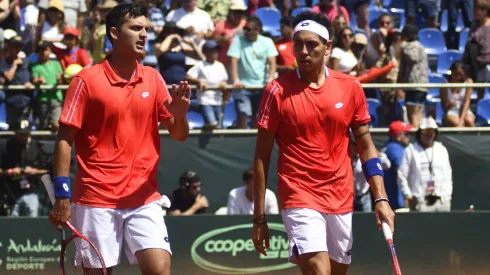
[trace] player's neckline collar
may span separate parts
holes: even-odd
[[[297,67],[296,70],[296,72],[298,79],[302,79],[299,71],[299,67]],[[325,67],[325,76],[328,77],[329,75],[328,71],[328,67],[327,66],[323,66]]]

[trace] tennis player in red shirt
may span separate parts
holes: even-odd
[[[350,127],[356,138],[364,172],[374,193],[377,224],[381,229],[381,221],[386,220],[393,231],[394,227],[394,214],[388,203],[387,195],[384,188],[382,167],[369,132],[370,115],[362,87],[354,77],[327,69],[324,65],[324,59],[329,57],[332,46],[327,28],[328,20],[321,14],[304,13],[295,18],[294,43],[293,50],[299,66],[296,70],[284,73],[266,86],[258,117],[258,131],[254,161],[254,214],[252,238],[257,251],[265,255],[269,245],[269,236],[264,209],[264,197],[271,153],[275,140],[278,144],[279,152],[277,170],[279,178],[278,190],[282,217],[289,239],[290,261],[299,264],[303,274],[328,275],[342,275],[346,273],[351,260],[352,236],[352,220],[354,185],[349,152]]]
[[[159,195],[156,177],[160,151],[158,122],[164,123],[174,139],[184,142],[189,132],[186,116],[190,103],[190,86],[182,81],[177,89],[173,84],[171,97],[163,79],[155,69],[140,65],[137,60],[143,54],[148,28],[148,10],[137,4],[120,4],[106,14],[107,33],[113,45],[113,53],[101,63],[82,70],[71,82],[66,95],[55,146],[54,181],[56,201],[49,218],[53,224],[59,225],[71,218],[73,226],[90,239],[100,251],[110,274],[112,267],[120,263],[122,246],[124,242],[126,255],[131,263],[139,263],[142,274],[170,274],[170,246],[161,206],[169,207],[168,198]],[[73,141],[75,145],[78,167],[72,201],[70,205],[69,170]]]

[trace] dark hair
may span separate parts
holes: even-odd
[[[193,183],[197,182],[201,180],[199,175],[196,173],[192,171],[188,170],[189,171],[184,171],[179,178],[179,184],[182,188],[186,188],[189,185]]]
[[[407,38],[405,39],[409,42],[418,40],[418,35],[419,29],[416,25],[412,24],[406,24],[402,31],[402,37]]]
[[[175,22],[171,21],[166,21],[164,26],[163,29],[155,40],[155,41],[159,42],[163,42],[169,35],[173,34],[177,34],[183,37],[185,33],[185,30],[177,26]]]
[[[341,48],[344,49],[344,45],[341,38],[341,34],[346,30],[350,30],[351,31],[353,35],[355,35],[354,31],[349,27],[344,27],[337,33],[335,37],[335,41],[333,47]]]
[[[260,30],[262,30],[262,23],[261,21],[257,16],[253,15],[249,17],[248,16],[247,22],[249,22],[254,23],[258,25]]]
[[[47,48],[51,48],[51,43],[46,41],[42,41],[36,46],[35,53],[40,53],[44,52]]]
[[[121,4],[113,8],[107,13],[105,17],[106,25],[106,31],[108,38],[111,43],[113,42],[110,33],[111,28],[114,27],[119,31],[120,31],[123,24],[125,16],[128,15],[129,18],[137,18],[141,16],[148,17],[148,13],[149,13],[147,8],[141,5],[134,3],[124,3],[126,4]]]
[[[379,17],[378,15],[377,22],[378,20],[378,25],[381,25],[381,21],[383,17],[388,17],[392,18],[390,14],[386,13],[382,13]]]
[[[295,27],[301,22],[305,20],[311,20],[325,27],[328,31],[330,35],[331,38],[332,34],[332,27],[331,22],[322,14],[324,13],[312,13],[311,11],[307,11],[299,14],[296,16],[293,22],[293,27]],[[319,36],[320,39],[325,45],[327,41],[323,38]]]
[[[285,25],[289,27],[293,27],[293,25],[294,17],[292,16],[283,16],[280,20],[280,24],[283,25]]]
[[[252,168],[248,168],[244,170],[242,176],[242,180],[245,181],[249,181],[253,179],[253,170]]]
[[[421,138],[422,132],[423,130],[419,128],[416,132],[415,135],[416,139],[419,144],[421,144]],[[434,141],[437,140],[438,135],[439,133],[437,128],[435,129],[433,129],[435,133]]]
[[[451,72],[459,68],[464,69],[465,64],[464,63],[464,62],[460,60],[455,60],[457,61],[454,61],[450,67],[450,70]]]

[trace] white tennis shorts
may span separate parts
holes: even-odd
[[[283,221],[289,240],[289,261],[293,263],[297,263],[296,257],[304,253],[321,252],[328,252],[330,259],[342,264],[350,264],[351,260],[351,252],[353,240],[352,233],[352,212],[344,214],[325,214],[311,209],[303,208],[290,208],[281,211]]]
[[[121,262],[123,239],[125,244],[125,253],[128,259],[131,264],[137,264],[137,259],[135,253],[140,250],[153,248],[166,250],[171,254],[170,245],[166,226],[164,220],[164,213],[162,207],[164,201],[160,200],[135,209],[117,209],[89,207],[76,204],[72,204],[72,214],[71,218],[72,224],[79,232],[87,237],[97,248],[101,254],[107,267],[115,266]]]

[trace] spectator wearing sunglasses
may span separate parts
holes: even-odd
[[[352,50],[352,46],[355,41],[354,33],[352,29],[348,27],[344,27],[339,33],[339,35],[336,39],[334,47],[331,54],[330,61],[331,68],[336,71],[339,71],[347,74],[351,74],[355,75],[356,73],[358,63],[358,59]]]
[[[239,116],[236,125],[237,128],[247,128],[248,118],[252,119],[252,128],[256,128],[256,118],[262,96],[263,90],[256,90],[254,91],[247,89],[247,86],[256,85],[264,85],[275,78],[276,68],[276,57],[278,54],[273,40],[260,34],[262,30],[262,24],[259,18],[255,16],[249,17],[245,26],[243,35],[235,37],[228,51],[228,55],[230,58],[230,72],[234,88],[233,95]]]
[[[411,210],[423,212],[449,212],[451,208],[451,202],[453,187],[452,170],[447,149],[442,143],[436,141],[438,133],[438,125],[432,117],[427,117],[422,120],[416,134],[416,142],[410,144],[404,152],[403,158],[398,169],[398,177],[397,182]]]
[[[397,172],[406,147],[410,144],[409,132],[413,127],[400,121],[393,121],[389,127],[389,140],[380,152],[385,153],[391,164],[390,169],[384,171],[384,176],[385,188],[388,195],[389,202],[392,209],[396,209],[403,208],[405,203],[404,198],[397,184]]]

